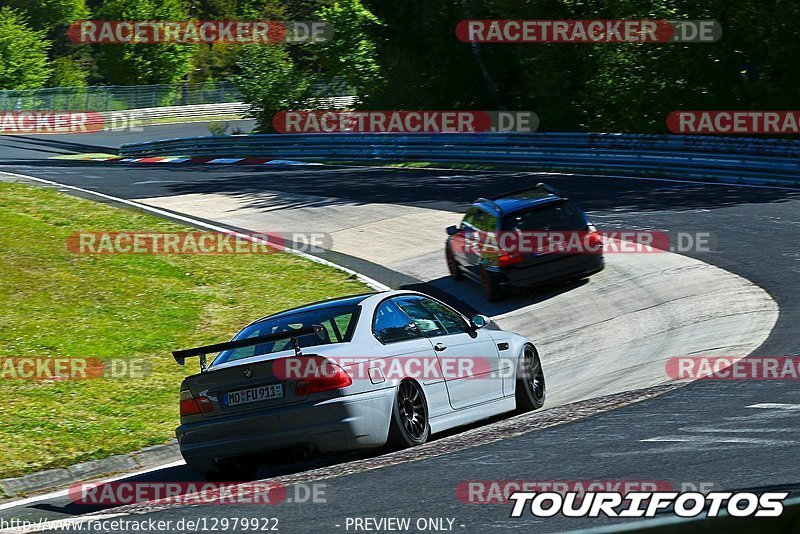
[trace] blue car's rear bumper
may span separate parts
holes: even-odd
[[[605,264],[602,254],[577,254],[565,256],[554,256],[552,261],[542,261],[528,265],[516,265],[501,269],[492,268],[486,269],[498,284],[527,287],[563,280],[592,275],[602,270]]]

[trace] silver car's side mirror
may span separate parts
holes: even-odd
[[[470,319],[471,326],[476,330],[488,326],[491,321],[486,315],[477,314]]]

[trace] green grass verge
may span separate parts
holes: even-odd
[[[68,465],[167,442],[178,423],[178,394],[181,378],[196,371],[196,361],[189,361],[185,368],[175,364],[169,351],[228,339],[248,322],[266,314],[319,299],[364,292],[370,289],[345,273],[288,254],[200,256],[156,255],[76,255],[66,249],[66,238],[76,231],[180,231],[188,228],[137,211],[125,210],[72,197],[55,191],[18,184],[0,183],[0,301],[5,305],[0,320],[0,358],[36,357],[147,358],[152,370],[148,378],[43,381],[0,379],[0,479]]]
[[[140,123],[136,126],[146,126],[168,124],[173,124],[191,122],[206,122],[221,121],[244,120],[248,118],[238,114],[222,114],[218,115],[197,117],[170,117],[140,120]]]

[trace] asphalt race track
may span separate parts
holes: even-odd
[[[710,354],[769,356],[799,356],[800,290],[800,192],[782,189],[589,176],[544,176],[532,173],[307,166],[288,167],[156,165],[53,160],[49,156],[81,152],[106,152],[123,142],[205,134],[205,125],[188,124],[147,128],[140,132],[72,136],[0,137],[0,171],[38,177],[217,222],[235,229],[329,231],[335,246],[327,258],[391,285],[413,287],[447,299],[464,310],[487,313],[503,326],[533,336],[541,350],[548,375],[548,407],[556,407],[565,422],[573,418],[568,403],[605,395],[623,393],[666,384],[663,361],[670,356]],[[101,513],[135,514],[137,518],[240,517],[277,517],[283,532],[306,532],[313,513],[313,524],[344,531],[347,518],[388,516],[450,518],[457,532],[536,527],[538,531],[561,531],[599,524],[600,520],[526,517],[509,519],[509,505],[464,503],[455,495],[460,483],[478,480],[568,480],[665,481],[678,490],[685,484],[712,484],[715,491],[772,486],[800,491],[800,470],[792,454],[800,433],[797,381],[697,382],[659,396],[563,424],[507,437],[500,430],[520,418],[507,418],[432,442],[422,460],[404,454],[362,458],[328,458],[264,468],[261,477],[288,476],[287,482],[325,480],[328,503],[309,505],[288,502],[265,509],[251,505],[134,507]],[[609,268],[591,281],[520,294],[490,306],[471,283],[446,279],[441,250],[445,226],[453,223],[473,199],[540,181],[556,186],[578,202],[600,229],[656,229],[676,232],[710,232],[712,251],[655,254],[634,260],[624,255],[609,257]],[[29,519],[70,517],[99,510],[78,507],[62,496],[0,506],[0,517]],[[362,251],[357,245],[384,231],[408,240],[390,249]],[[175,466],[143,475],[142,480],[197,480],[184,466]],[[519,419],[533,429],[548,410]],[[632,286],[619,284],[640,275]],[[648,328],[663,323],[671,329]],[[324,228],[307,226],[313,220]]]

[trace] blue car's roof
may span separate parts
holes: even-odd
[[[514,191],[487,199],[483,198],[478,199],[474,204],[489,212],[498,216],[502,216],[522,210],[526,210],[535,207],[539,207],[566,200],[566,197],[555,189],[544,184],[538,184],[537,186],[530,188]]]

